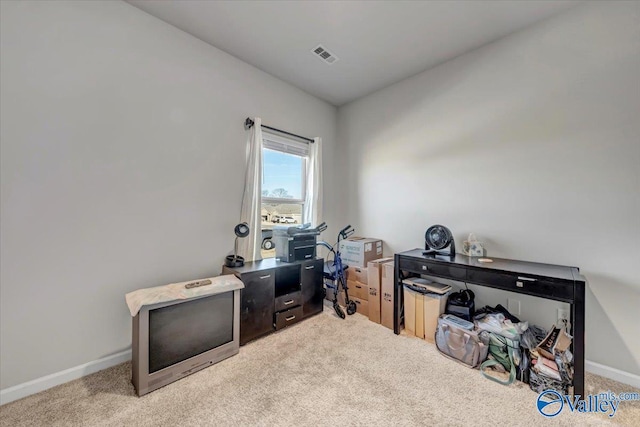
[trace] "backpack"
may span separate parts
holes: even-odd
[[[514,382],[516,375],[517,367],[520,363],[521,357],[519,341],[491,332],[489,338],[489,352],[490,358],[481,364],[480,369],[483,376],[491,380],[499,383],[503,385],[508,385]],[[486,373],[487,368],[496,365],[502,365],[509,374],[509,378],[505,381],[499,379]]]

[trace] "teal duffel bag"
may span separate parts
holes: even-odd
[[[516,375],[517,367],[520,362],[521,357],[519,341],[491,332],[489,336],[489,358],[481,364],[480,369],[483,376],[491,380],[499,383],[503,385],[508,385],[514,382]],[[502,380],[487,373],[489,367],[500,365],[510,374],[508,380]]]

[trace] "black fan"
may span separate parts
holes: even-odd
[[[448,228],[441,225],[433,225],[426,230],[425,237],[425,250],[422,255],[446,255],[450,257],[455,256],[455,245],[452,233]]]

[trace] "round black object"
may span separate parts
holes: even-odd
[[[225,266],[232,268],[245,266],[244,265],[244,258],[240,256],[231,255],[227,255],[225,259]]]
[[[274,248],[275,246],[274,242],[270,239],[264,239],[262,243],[262,248],[265,250],[270,250]]]
[[[242,238],[248,236],[250,231],[248,224],[247,225],[246,221],[235,226],[234,231],[237,237],[241,237]]]
[[[355,312],[356,314],[357,308],[356,303],[353,301],[349,301],[349,302],[347,305],[347,314],[349,315],[353,315]]]
[[[453,239],[452,233],[447,227],[440,225],[433,225],[426,230],[425,237],[425,241],[427,245],[430,249],[437,250],[441,250],[445,248],[450,245]]]

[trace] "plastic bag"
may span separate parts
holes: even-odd
[[[529,383],[530,372],[531,362],[531,356],[528,350],[524,349],[521,353],[521,360],[517,367],[516,379],[525,383]]]
[[[544,329],[536,325],[531,325],[523,333],[521,337],[521,346],[529,350],[534,350],[537,346],[546,336],[548,332]]]
[[[513,340],[520,340],[520,336],[528,327],[528,322],[513,323],[509,320],[505,318],[504,314],[500,313],[490,313],[476,320],[477,329],[484,330],[498,334]]]
[[[530,376],[529,380],[530,388],[537,393],[541,393],[542,391],[551,389],[555,390],[559,392],[563,395],[568,394],[569,383],[554,380],[548,377],[539,374],[532,368],[530,371]]]
[[[561,353],[557,353],[555,356],[555,361],[558,367],[558,371],[561,377],[562,383],[572,383],[573,377],[573,367],[572,363],[573,357],[572,353],[568,350]]]

